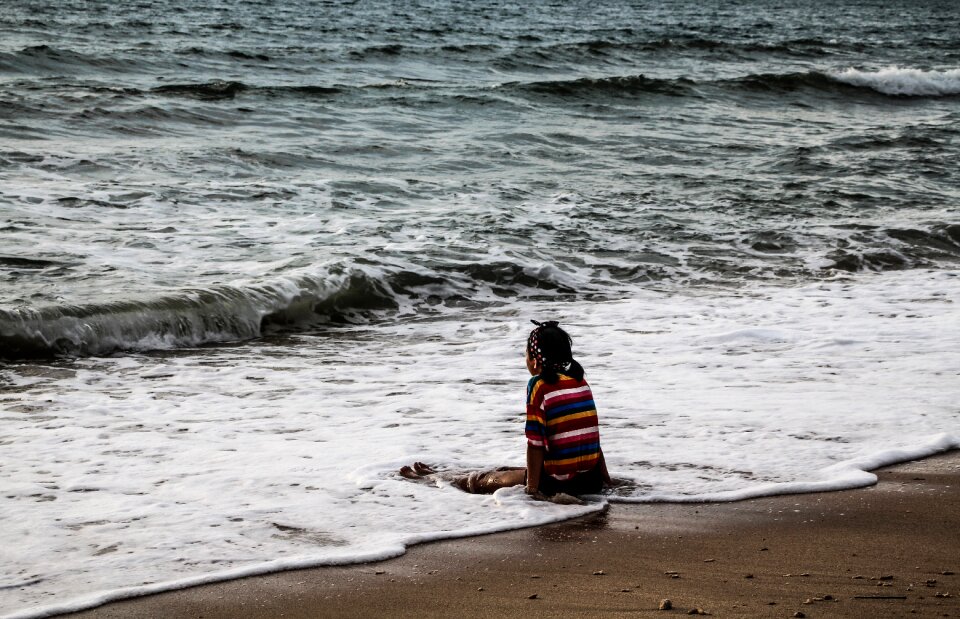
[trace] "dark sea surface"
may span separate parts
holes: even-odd
[[[722,501],[870,485],[875,468],[960,446],[960,1],[933,1],[409,2],[3,1],[0,13],[0,618],[39,617],[180,587],[280,570],[385,559],[421,542],[543,524],[604,509],[607,501]],[[447,474],[524,463],[524,347],[531,320],[557,319],[570,330],[597,402],[605,460],[622,485],[580,507],[532,501],[518,488],[474,496],[443,482],[416,484],[396,474],[401,465],[424,460]]]
[[[713,2],[188,2],[179,0],[139,2],[7,2],[0,18],[0,358],[81,354],[252,338],[277,327],[295,331],[331,321],[386,320],[527,299],[622,298],[638,288],[729,287],[760,279],[789,285],[864,270],[955,268],[960,254],[960,4],[946,1]]]

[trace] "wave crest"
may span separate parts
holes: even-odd
[[[927,71],[919,69],[892,66],[876,71],[864,71],[852,68],[837,72],[829,73],[830,77],[845,84],[872,89],[883,94],[894,96],[945,96],[960,95],[960,69],[934,70]]]
[[[294,332],[322,325],[360,323],[413,307],[420,313],[445,304],[460,307],[522,296],[573,294],[576,289],[556,270],[549,267],[538,268],[505,262],[485,264],[449,265],[436,271],[395,269],[389,267],[333,265],[323,274],[288,277],[257,285],[237,286],[220,285],[206,288],[177,290],[152,298],[86,304],[0,309],[0,360],[102,355],[118,351],[169,349],[254,339],[269,333]],[[26,264],[22,258],[2,257],[7,263]]]
[[[647,94],[660,94],[678,96],[690,94],[692,82],[686,79],[664,79],[650,78],[642,75],[594,78],[587,77],[570,80],[539,81],[522,83],[514,82],[505,84],[501,87],[529,94],[565,97],[599,94],[608,95],[633,96]]]
[[[266,330],[311,321],[343,322],[372,310],[398,308],[398,303],[388,285],[361,272],[349,272],[323,279],[307,276],[247,287],[225,286],[179,291],[155,298],[80,305],[61,305],[0,311],[0,359],[46,358],[59,356],[100,355],[120,350],[142,350],[165,349],[256,338]]]
[[[152,92],[160,94],[191,96],[202,99],[212,100],[225,99],[231,99],[249,88],[246,84],[236,81],[215,80],[207,83],[175,84],[169,84],[153,88]]]

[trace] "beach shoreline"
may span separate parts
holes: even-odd
[[[79,617],[630,616],[701,609],[718,616],[954,614],[957,524],[956,473],[930,470],[953,457],[927,459],[907,477],[877,479],[869,470],[960,448],[960,254],[960,53],[960,2],[800,2],[680,0],[669,2],[246,1],[62,2],[11,0],[0,17],[0,368],[0,619]],[[493,495],[468,494],[440,479],[414,483],[398,471],[420,460],[443,475],[525,464],[528,373],[523,360],[533,323],[556,322],[566,331],[594,398],[605,461],[622,486],[581,506],[535,502],[518,485]],[[866,585],[896,596],[860,598]]]
[[[117,602],[66,616],[74,619],[279,617],[460,616],[536,617],[541,616],[663,616],[701,612],[724,617],[960,617],[960,454],[955,451],[879,469],[877,485],[854,490],[768,497],[729,503],[612,505],[607,512],[558,524],[414,546],[404,556],[381,562],[290,571],[200,586]],[[670,600],[672,611],[659,610],[662,600]]]

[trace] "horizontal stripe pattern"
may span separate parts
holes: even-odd
[[[558,480],[569,479],[578,473],[592,470],[599,463],[600,447],[599,427],[592,391],[586,381],[561,375],[556,383],[548,384],[539,377],[533,377],[528,384],[525,434],[529,445],[544,448],[544,470]]]

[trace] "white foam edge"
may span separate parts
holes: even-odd
[[[165,582],[105,591],[60,604],[39,607],[4,615],[1,619],[37,619],[95,608],[111,602],[203,585],[291,570],[378,562],[403,555],[409,547],[421,543],[476,536],[549,524],[600,512],[607,508],[608,502],[640,504],[645,503],[692,503],[731,502],[761,497],[845,490],[869,486],[877,482],[877,476],[869,471],[888,466],[960,449],[960,437],[943,433],[918,446],[889,449],[835,464],[822,470],[833,474],[830,479],[814,482],[792,482],[764,484],[747,489],[691,496],[674,494],[650,494],[639,497],[593,496],[588,498],[600,501],[583,506],[566,506],[562,512],[544,513],[535,521],[494,525],[411,535],[401,543],[375,551],[318,557],[311,555],[282,559]],[[358,484],[368,483],[366,474],[383,471],[403,464],[408,460],[366,466],[354,471],[353,475]],[[502,488],[489,497],[496,505],[508,500],[525,499],[521,488]]]
[[[198,586],[285,571],[378,562],[404,555],[408,547],[423,543],[477,536],[550,524],[604,511],[608,506],[606,499],[581,506],[557,506],[551,503],[542,503],[527,497],[520,487],[501,489],[489,496],[488,500],[498,505],[508,501],[528,501],[532,507],[541,506],[545,508],[538,518],[520,523],[505,522],[501,524],[411,535],[400,543],[374,551],[344,554],[337,556],[320,556],[310,555],[281,559],[170,581],[104,591],[59,604],[37,607],[4,615],[0,619],[37,619],[86,610],[112,602]]]
[[[695,495],[655,493],[632,497],[608,496],[609,502],[638,504],[647,503],[701,503],[732,502],[764,497],[838,491],[866,487],[876,484],[879,477],[871,471],[887,466],[924,458],[954,450],[960,450],[960,437],[944,433],[933,436],[929,441],[916,446],[890,449],[834,464],[821,470],[828,478],[820,481],[774,482],[750,487],[745,489]]]

